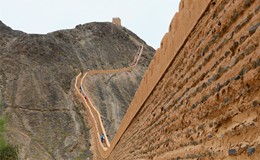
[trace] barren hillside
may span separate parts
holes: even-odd
[[[0,91],[1,113],[7,116],[8,122],[7,132],[6,136],[10,143],[17,145],[19,149],[19,155],[21,159],[86,159],[86,157],[91,157],[88,128],[86,119],[85,110],[82,106],[74,100],[71,91],[73,80],[78,73],[87,69],[107,69],[120,68],[129,65],[140,44],[146,43],[139,38],[135,34],[123,27],[116,26],[110,23],[91,23],[77,26],[73,29],[57,31],[45,35],[29,34],[13,30],[0,21]],[[144,65],[139,66],[136,74],[127,76],[131,79],[136,79],[131,85],[130,91],[132,92],[136,89],[144,71],[153,56],[154,50],[150,47],[145,45],[146,59],[144,59]],[[119,88],[128,84],[123,83],[113,85]],[[120,98],[125,99],[125,97],[117,97]]]
[[[139,84],[143,75],[145,70],[141,68],[143,68],[149,64],[149,53],[146,49],[142,54],[141,58],[138,62],[137,66],[132,70],[124,72],[120,72],[111,74],[112,73],[106,74],[94,74],[87,77],[85,83],[87,93],[91,100],[99,111],[105,128],[110,140],[112,140],[117,130],[121,123],[122,118],[123,118],[130,103],[137,89],[136,84]],[[131,66],[130,62],[128,65]]]

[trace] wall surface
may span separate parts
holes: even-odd
[[[130,106],[115,138],[118,139],[108,159],[164,159],[194,159],[198,158],[207,159],[257,159],[260,155],[260,130],[259,123],[260,101],[260,50],[259,46],[260,28],[260,0],[227,1],[223,0],[216,1],[212,0],[197,1],[184,0],[180,3],[179,12],[174,17],[169,28],[169,32],[165,34],[160,47],[157,51],[154,59],[151,63]]]

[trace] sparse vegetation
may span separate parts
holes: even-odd
[[[17,148],[7,143],[5,139],[4,140],[4,135],[3,135],[5,131],[6,120],[5,117],[1,116],[0,117],[0,159],[3,160],[16,160],[18,159]],[[1,103],[0,101],[0,107],[2,107]]]

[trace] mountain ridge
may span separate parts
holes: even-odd
[[[45,34],[29,34],[19,31],[15,31],[3,24],[0,25],[0,65],[2,66],[0,70],[0,100],[3,104],[3,114],[7,116],[8,120],[8,126],[7,139],[13,144],[19,146],[19,157],[22,159],[37,159],[35,158],[50,159],[75,158],[84,159],[91,156],[89,137],[89,131],[86,119],[85,110],[83,106],[74,100],[71,89],[72,87],[72,79],[81,71],[88,69],[106,69],[121,68],[129,65],[133,58],[136,51],[140,44],[145,44],[145,42],[137,38],[135,34],[123,27],[119,27],[110,23],[93,23],[81,25],[73,29],[57,31]],[[144,50],[145,56],[141,57],[142,63],[137,70],[144,72],[153,56],[154,50],[151,46],[145,45]],[[132,89],[137,89],[139,83],[135,82]],[[140,80],[142,75],[136,75]]]

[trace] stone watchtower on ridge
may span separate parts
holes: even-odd
[[[119,17],[115,17],[112,19],[112,23],[116,25],[121,26],[121,19]]]

